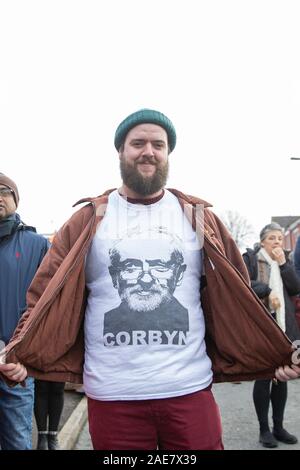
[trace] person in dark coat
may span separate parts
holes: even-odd
[[[300,237],[298,237],[293,255],[293,261],[297,275],[300,279]],[[294,300],[296,313],[296,317],[299,328],[300,328],[300,295],[299,295],[294,298]]]
[[[48,249],[48,242],[45,237],[37,234],[35,228],[28,226],[21,221],[20,217],[16,212],[19,200],[19,194],[16,183],[0,172],[0,351],[4,348],[12,336],[21,316],[26,309],[26,294],[30,284]],[[34,384],[32,378],[27,378],[25,387],[18,385],[13,388],[7,386],[4,381],[0,380],[0,447],[4,450],[24,450],[31,449],[32,433],[32,420],[34,397]]]
[[[300,237],[298,237],[295,248],[293,258],[294,263],[296,272],[297,273],[299,278],[300,278]]]
[[[284,235],[282,227],[276,223],[272,223],[265,226],[260,233],[260,244],[256,246],[254,250],[248,249],[243,257],[249,272],[252,288],[258,297],[264,302],[273,318],[292,341],[300,339],[300,332],[296,321],[294,304],[291,297],[300,293],[300,279],[297,275],[294,267],[283,248]],[[287,444],[294,444],[298,442],[297,438],[285,430],[283,426],[284,412],[287,399],[287,382],[281,382],[275,383],[270,380],[259,380],[254,382],[253,397],[254,403],[260,427],[260,441],[264,447],[273,448],[278,446],[278,440]],[[270,402],[272,403],[273,415],[273,433],[270,432],[268,417]]]

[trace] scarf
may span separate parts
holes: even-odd
[[[283,289],[283,284],[282,280],[279,266],[277,262],[271,258],[264,248],[260,248],[259,254],[263,260],[267,262],[270,268],[270,273],[269,280],[268,284],[274,294],[279,298],[280,302],[280,306],[275,312],[276,316],[276,320],[282,330],[285,331],[286,327],[285,322],[285,303]],[[269,304],[270,311],[274,311],[273,310]]]
[[[2,220],[0,220],[0,239],[2,239],[14,233],[20,222],[20,218],[18,214],[15,213]]]

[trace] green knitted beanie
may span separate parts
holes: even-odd
[[[164,128],[167,133],[168,139],[168,143],[171,153],[175,147],[176,143],[176,132],[174,127],[172,123],[167,116],[158,111],[145,108],[135,112],[126,117],[120,124],[117,129],[115,133],[114,144],[118,151],[124,142],[127,134],[132,128],[140,124],[147,123],[155,124]]]

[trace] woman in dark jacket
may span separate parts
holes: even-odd
[[[288,259],[283,249],[283,229],[276,223],[271,223],[263,228],[260,234],[260,243],[254,250],[248,249],[243,257],[249,272],[252,288],[256,294],[265,304],[273,317],[282,329],[292,341],[300,338],[300,332],[296,321],[294,304],[291,297],[300,293],[300,281],[292,264]],[[297,438],[285,430],[283,426],[284,411],[287,398],[287,382],[281,382],[275,383],[270,380],[259,380],[254,382],[253,397],[254,403],[260,427],[260,435],[259,439],[263,446],[271,448],[278,446],[277,440],[289,444],[294,444],[298,442]],[[268,415],[270,403],[272,403],[273,415],[273,433],[269,430]]]

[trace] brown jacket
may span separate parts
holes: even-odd
[[[247,270],[236,246],[223,224],[208,208],[209,204],[197,198],[185,195],[176,190],[170,190],[176,195],[192,225],[204,238],[204,254],[205,280],[201,295],[206,324],[206,339],[207,351],[213,362],[214,382],[258,379],[273,377],[277,367],[291,362],[291,343],[250,288]],[[110,190],[103,195],[92,199],[81,200],[77,203],[90,202],[72,216],[58,232],[31,285],[27,297],[28,309],[22,317],[13,337],[7,347],[7,362],[21,362],[28,368],[28,374],[40,379],[81,383],[84,358],[84,347],[83,326],[87,294],[85,283],[85,258],[98,224],[104,215]],[[195,207],[203,207],[203,212]]]

